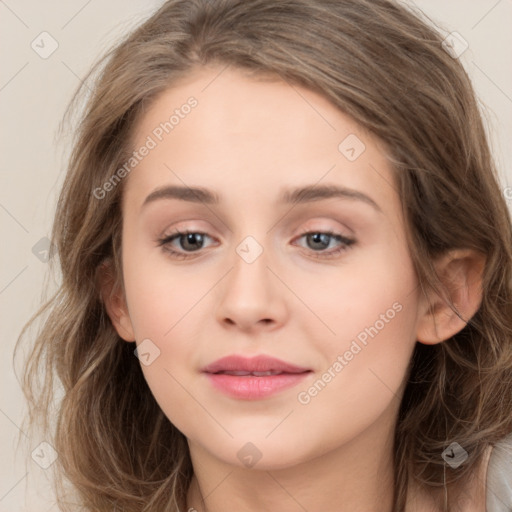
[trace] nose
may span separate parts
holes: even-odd
[[[247,333],[262,330],[269,331],[279,328],[286,320],[288,313],[286,302],[286,289],[282,282],[276,275],[275,269],[269,268],[265,250],[254,261],[246,260],[237,254],[234,259],[234,266],[223,281],[218,297],[217,318],[225,329],[237,329]]]

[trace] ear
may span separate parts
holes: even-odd
[[[436,344],[450,338],[462,330],[480,307],[482,296],[482,278],[485,265],[485,254],[469,249],[457,249],[448,252],[435,262],[435,268],[447,295],[441,297],[433,292],[428,292],[422,296],[417,327],[417,341],[426,344]],[[450,299],[458,312],[453,311],[449,304]]]
[[[130,319],[125,297],[117,278],[114,270],[112,261],[109,260],[102,263],[98,269],[97,274],[97,284],[99,289],[99,293],[108,315],[113,325],[120,337],[126,341],[131,342],[135,341],[134,330]]]

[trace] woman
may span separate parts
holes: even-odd
[[[461,64],[446,51],[441,37],[400,4],[390,1],[170,1],[108,55],[82,119],[56,214],[53,235],[62,271],[62,289],[42,310],[50,313],[39,335],[26,372],[26,396],[46,412],[55,374],[63,385],[53,443],[59,455],[60,475],[70,481],[84,510],[161,511],[278,510],[378,510],[382,511],[483,510],[497,510],[498,485],[507,485],[503,455],[512,429],[512,268],[510,216],[501,193],[472,86]],[[36,390],[34,376],[45,360],[47,365],[42,391]],[[61,480],[57,488],[63,508],[66,500]]]

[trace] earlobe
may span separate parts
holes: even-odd
[[[97,283],[100,296],[109,317],[113,325],[120,337],[126,341],[131,342],[136,341],[125,298],[117,279],[113,270],[113,265],[110,260],[101,264],[97,273]]]
[[[436,344],[446,340],[460,332],[479,309],[482,298],[482,282],[485,263],[485,255],[477,251],[466,249],[451,250],[435,263],[436,270],[445,292],[443,297],[431,292],[422,298],[421,309],[417,327],[417,341],[426,344]],[[455,312],[450,306],[450,300],[456,308]]]

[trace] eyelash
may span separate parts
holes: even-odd
[[[349,250],[356,240],[351,238],[348,238],[338,233],[329,230],[323,231],[318,231],[304,230],[297,238],[299,239],[307,235],[319,234],[326,235],[339,242],[341,242],[342,245],[336,249],[328,252],[324,251],[315,251],[311,250],[313,257],[320,259],[328,259],[333,258],[346,251]],[[174,258],[182,260],[190,258],[194,258],[199,251],[195,251],[191,253],[185,253],[175,250],[170,247],[171,242],[184,236],[190,234],[208,235],[200,231],[188,230],[181,231],[176,229],[172,234],[159,239],[158,240],[158,246],[162,246],[164,251],[168,253]]]

